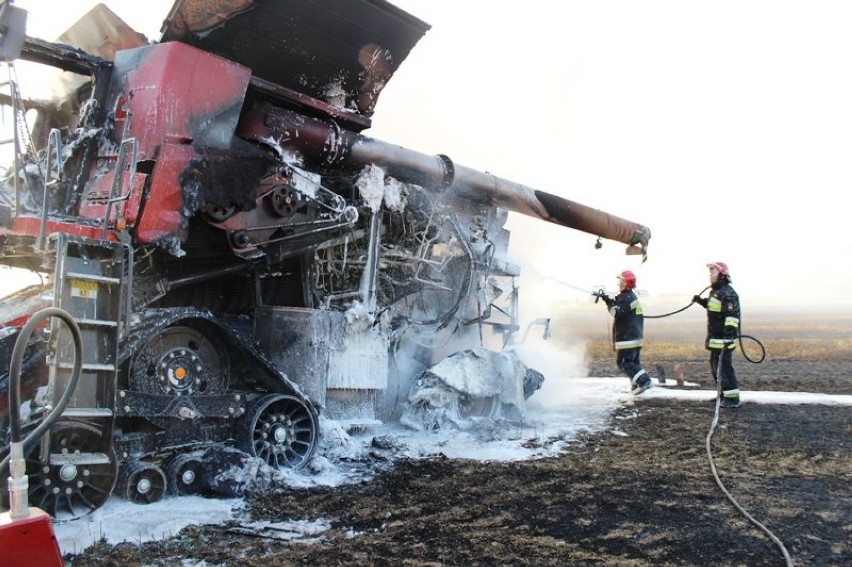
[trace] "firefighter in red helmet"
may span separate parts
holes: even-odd
[[[699,304],[707,310],[707,335],[704,347],[710,351],[710,361],[711,371],[715,381],[721,385],[721,407],[736,408],[740,406],[740,392],[736,375],[732,363],[733,351],[736,347],[739,334],[740,308],[738,295],[731,285],[731,280],[728,266],[723,262],[714,262],[707,264],[712,291],[706,299],[697,295],[693,297],[693,301]]]
[[[613,299],[602,291],[595,292],[594,295],[604,300],[610,313],[613,317],[613,343],[616,354],[616,361],[619,368],[631,381],[631,393],[638,395],[652,387],[651,378],[641,365],[640,356],[643,340],[644,317],[641,305],[634,290],[636,286],[636,276],[632,271],[626,270],[618,275],[619,294]]]

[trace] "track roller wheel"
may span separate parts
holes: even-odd
[[[166,492],[167,483],[166,476],[162,469],[157,464],[135,461],[128,464],[122,476],[121,495],[130,502],[137,504],[147,504],[159,501],[163,498]]]
[[[168,464],[166,470],[166,475],[169,492],[178,495],[197,495],[206,492],[206,485],[203,479],[204,467],[204,462],[202,456],[190,454],[181,454],[173,458]]]
[[[51,458],[42,459],[43,440],[33,443],[27,450],[25,456],[29,487],[28,496],[30,505],[41,509],[60,521],[76,519],[93,511],[105,503],[115,487],[117,478],[117,464],[111,447],[105,453],[102,429],[92,425],[67,421],[59,421],[50,429],[48,451]]]
[[[319,429],[315,414],[303,401],[293,396],[280,394],[271,394],[260,398],[241,419],[238,432],[238,448],[253,456],[261,458],[274,468],[284,468],[299,469],[308,462],[316,447]]]

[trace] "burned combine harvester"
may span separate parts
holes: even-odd
[[[246,0],[218,3],[215,16],[205,17],[204,2],[177,1],[164,24],[161,41],[148,44],[101,5],[54,43],[6,33],[5,56],[61,71],[67,91],[53,101],[22,98],[15,80],[8,83],[1,101],[14,109],[16,152],[0,194],[0,262],[46,275],[46,282],[4,300],[1,335],[5,364],[22,323],[41,307],[53,306],[71,314],[82,332],[82,370],[69,403],[42,438],[25,443],[30,502],[57,517],[76,517],[98,507],[114,492],[139,503],[202,490],[208,452],[222,447],[237,448],[276,467],[302,468],[312,457],[320,436],[319,415],[358,428],[400,418],[421,377],[441,380],[440,362],[462,357],[462,366],[491,368],[492,382],[473,386],[449,380],[450,407],[459,417],[522,414],[524,400],[541,384],[541,375],[525,366],[508,347],[518,329],[516,267],[506,261],[509,210],[627,244],[630,253],[644,253],[650,234],[644,226],[463,166],[444,156],[429,156],[364,136],[379,92],[429,26],[383,0]],[[28,349],[23,379],[29,429],[51,412],[69,381],[74,353],[65,327],[51,319],[49,332],[37,335]],[[22,15],[3,2],[10,31]]]

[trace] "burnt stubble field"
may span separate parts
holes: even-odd
[[[68,565],[248,565],[726,565],[771,566],[787,564],[780,547],[733,505],[714,481],[705,445],[716,407],[710,403],[641,398],[613,414],[611,430],[580,437],[559,457],[512,463],[490,463],[442,458],[400,463],[370,482],[337,488],[315,488],[258,496],[249,501],[250,520],[327,519],[333,526],[311,543],[295,543],[243,533],[236,525],[191,526],[167,540],[142,544],[96,545],[66,560]],[[745,404],[737,410],[722,410],[710,446],[720,480],[740,506],[778,538],[796,566],[852,566],[852,410],[849,406]],[[800,315],[754,318],[746,333],[757,337],[766,348],[766,361],[752,365],[738,355],[735,361],[743,390],[805,391],[852,395],[852,315]],[[713,389],[704,350],[694,348],[700,327],[660,321],[646,324],[649,344],[642,356],[651,371],[660,366],[670,378],[677,367],[686,380]],[[606,331],[597,322],[589,327],[588,365],[591,375],[618,376],[611,352],[606,349]]]

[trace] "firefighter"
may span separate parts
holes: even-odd
[[[651,388],[652,384],[651,378],[641,365],[640,356],[643,340],[644,317],[641,305],[634,290],[636,286],[636,276],[632,271],[626,270],[618,275],[619,294],[614,298],[610,297],[601,290],[592,294],[603,300],[614,319],[612,335],[614,348],[616,352],[616,361],[619,368],[631,381],[631,394],[638,395]]]
[[[736,375],[732,364],[733,352],[736,347],[739,334],[740,312],[739,297],[731,285],[731,279],[728,266],[723,262],[714,262],[707,264],[712,291],[706,299],[697,295],[693,297],[693,302],[697,303],[707,310],[707,336],[705,342],[705,348],[710,351],[710,363],[712,375],[717,384],[721,383],[721,406],[727,408],[737,408],[740,404],[740,392]]]

